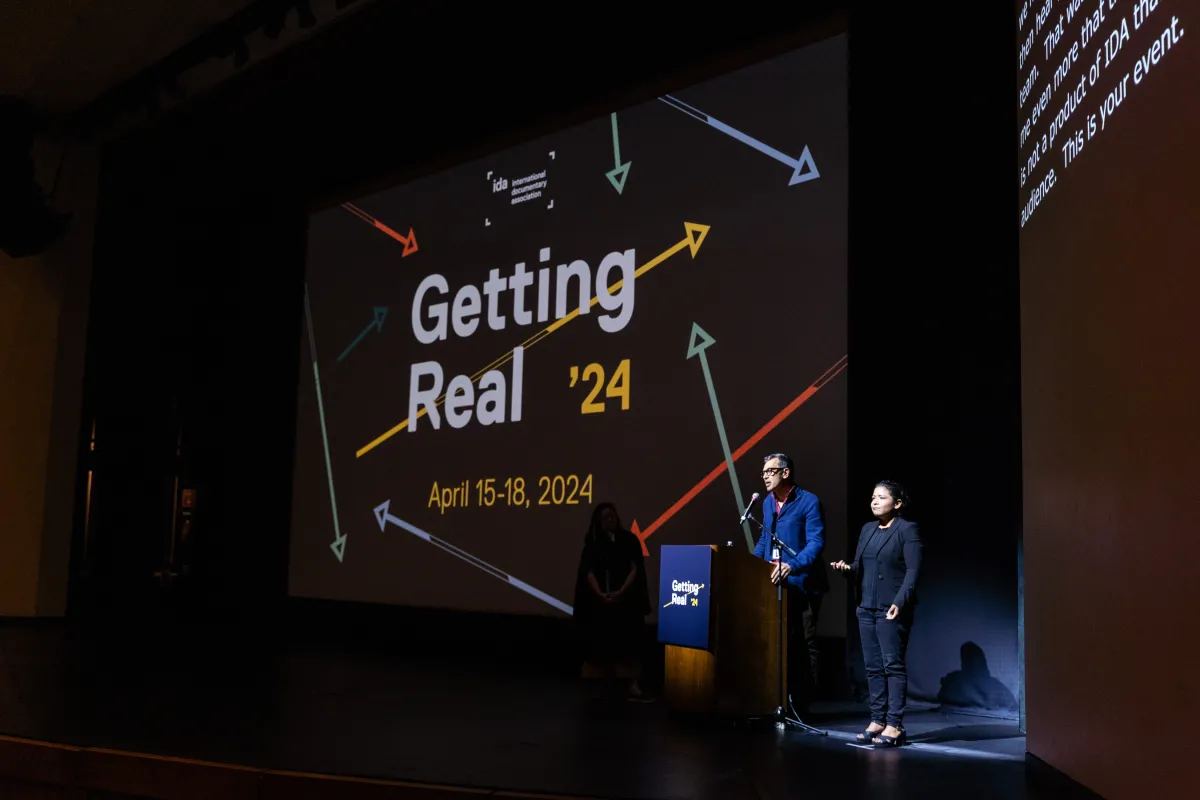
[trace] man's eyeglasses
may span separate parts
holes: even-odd
[[[779,473],[786,468],[764,468],[760,476],[765,477]]]

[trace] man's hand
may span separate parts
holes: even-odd
[[[900,609],[896,604],[891,605],[886,614],[886,620],[893,620],[897,618],[900,612]]]
[[[781,561],[777,564],[772,572],[771,579],[772,583],[778,584],[779,583],[787,578],[791,571],[790,565],[786,562]]]
[[[831,562],[831,567],[840,571],[849,571],[852,567],[843,560],[840,560],[835,562]]]

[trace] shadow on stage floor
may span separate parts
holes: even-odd
[[[689,724],[673,718],[660,703],[638,704],[600,698],[563,671],[500,659],[349,653],[341,649],[270,645],[210,628],[164,634],[79,634],[58,626],[0,625],[0,733],[28,739],[243,765],[256,768],[597,798],[719,798],[723,800],[795,797],[955,797],[988,798],[1065,797],[1061,786],[1042,787],[1025,763],[1024,740],[1013,723],[927,711],[913,713],[908,722],[914,744],[897,751],[864,750],[851,741],[865,723],[860,707],[824,704],[805,720],[829,732],[826,736]]]

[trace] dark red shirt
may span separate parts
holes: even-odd
[[[795,491],[796,487],[793,485],[783,500],[779,500],[775,494],[772,495],[775,500],[776,506],[776,516],[781,511],[782,507],[786,504],[787,500],[791,498]]]

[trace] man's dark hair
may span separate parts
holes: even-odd
[[[793,470],[793,461],[786,453],[772,453],[764,458],[764,465],[774,459],[778,459],[780,463],[780,468],[785,468],[789,470]]]

